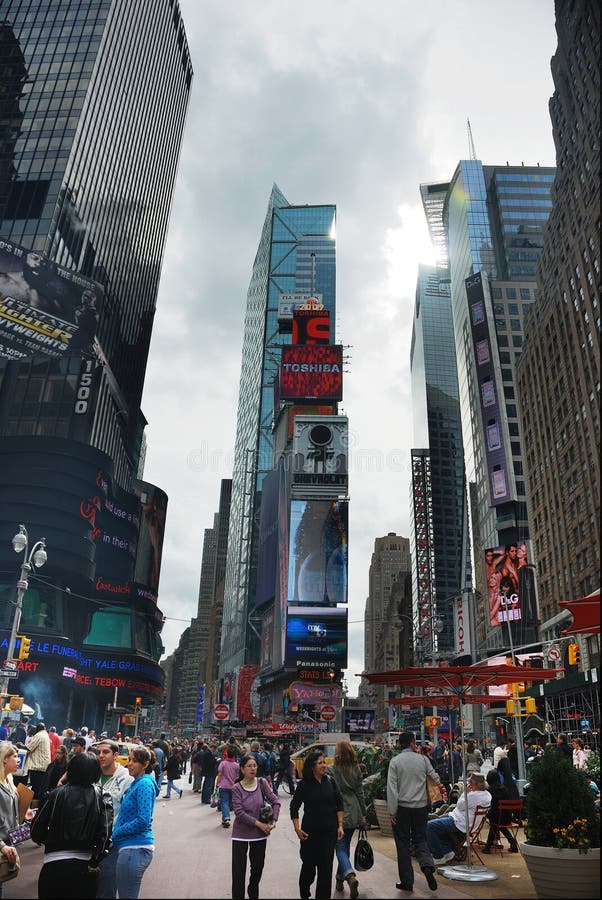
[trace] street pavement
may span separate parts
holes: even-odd
[[[200,795],[193,793],[185,777],[177,783],[185,789],[182,800],[173,792],[170,800],[157,799],[154,820],[156,848],[153,862],[145,874],[140,898],[212,898],[216,900],[231,898],[231,829],[222,829],[220,813],[200,803]],[[370,871],[358,874],[360,898],[367,900],[442,898],[461,900],[465,898],[514,898],[524,900],[535,898],[533,887],[520,854],[493,854],[484,858],[488,867],[499,873],[499,880],[483,883],[452,881],[438,875],[438,891],[431,892],[415,861],[415,888],[412,894],[396,890],[397,871],[394,841],[389,837],[383,837],[378,829],[370,829],[367,835],[374,849],[375,865]],[[282,805],[279,823],[268,839],[266,862],[260,886],[261,900],[298,898],[299,842],[293,830],[289,814],[290,797],[280,791]],[[28,841],[19,848],[22,868],[18,879],[4,884],[3,900],[37,898],[37,879],[44,851]],[[349,892],[346,885],[344,895],[334,892],[334,867],[332,900],[348,900]]]

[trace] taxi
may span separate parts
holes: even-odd
[[[118,763],[127,768],[129,759],[129,754],[132,749],[138,748],[142,745],[138,744],[118,742],[119,748],[118,754],[116,758]]]
[[[291,754],[291,760],[294,764],[296,773],[298,778],[302,778],[303,766],[308,754],[313,751],[318,750],[324,755],[328,766],[333,765],[336,745],[336,742],[321,741],[312,743]],[[351,743],[357,753],[360,749],[374,747],[370,743],[359,741],[352,741]]]

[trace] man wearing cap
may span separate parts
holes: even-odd
[[[485,789],[486,783],[484,775],[472,772],[467,782],[467,790],[461,794],[455,807],[450,814],[430,820],[427,825],[427,836],[428,844],[433,856],[435,866],[443,865],[454,858],[458,846],[466,840],[466,802],[468,798],[468,817],[469,827],[473,823],[477,805],[488,808],[491,804],[491,794]]]
[[[104,737],[95,746],[101,770],[101,776],[98,783],[104,792],[110,793],[113,803],[113,820],[116,824],[124,794],[128,790],[134,779],[129,773],[127,769],[118,763],[117,758],[119,751],[118,743]],[[96,897],[105,899],[114,900],[117,894],[116,879],[116,868],[118,852],[116,848],[112,847],[108,855],[100,862],[100,872],[98,878]]]

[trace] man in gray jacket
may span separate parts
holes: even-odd
[[[391,759],[388,770],[387,787],[387,800],[397,852],[399,881],[396,886],[398,890],[413,891],[414,873],[411,859],[410,844],[414,845],[416,857],[430,889],[437,890],[433,858],[427,843],[427,827],[429,804],[427,789],[427,776],[435,783],[440,783],[440,778],[433,768],[428,757],[417,752],[415,736],[412,732],[403,732],[399,738],[400,753]]]
[[[95,745],[94,749],[97,753],[101,771],[100,784],[103,791],[111,795],[113,803],[113,821],[115,826],[117,821],[123,797],[134,780],[126,768],[117,761],[119,747],[117,743],[109,739],[104,739]],[[100,872],[98,877],[96,897],[105,900],[114,900],[117,894],[116,885],[116,874],[117,852],[116,848],[112,848],[100,865]]]

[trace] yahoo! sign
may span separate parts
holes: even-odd
[[[454,600],[454,622],[455,644],[456,652],[458,656],[462,656],[472,653],[472,649],[470,635],[470,611],[464,595],[460,594]]]

